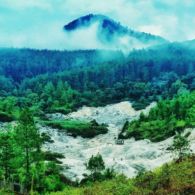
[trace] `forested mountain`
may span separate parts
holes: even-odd
[[[191,0],[185,1],[153,0],[52,0],[0,0],[0,195],[156,195],[195,195],[195,27],[195,2]]]
[[[35,77],[41,74],[52,73],[68,70],[71,70],[76,68],[89,67],[104,63],[104,62],[115,61],[119,61],[123,56],[122,52],[114,51],[99,50],[69,51],[42,50],[24,49],[2,48],[0,50],[0,74],[10,78],[15,82],[19,83],[23,80],[27,78]]]
[[[142,109],[154,101],[158,101],[157,106],[151,109],[148,115],[141,114],[139,119],[126,123],[118,138],[126,139],[134,137],[136,139],[149,139],[155,142],[161,141],[175,135],[177,131],[182,133],[185,128],[194,128],[194,96],[195,82],[195,60],[193,42],[189,48],[189,43],[170,43],[152,47],[147,49],[135,50],[126,55],[119,51],[100,50],[60,51],[21,49],[0,49],[0,119],[1,123],[16,121],[17,125],[1,132],[0,139],[1,144],[0,153],[2,171],[0,175],[6,182],[11,182],[11,178],[22,183],[28,191],[34,184],[34,190],[41,192],[60,190],[64,189],[64,184],[78,184],[70,182],[61,172],[60,166],[55,164],[61,163],[60,158],[64,158],[62,154],[46,152],[40,149],[46,143],[53,143],[52,136],[39,132],[37,127],[41,127],[54,129],[69,136],[87,138],[93,138],[98,135],[109,133],[110,127],[105,124],[99,124],[94,120],[89,122],[76,120],[54,119],[49,119],[48,114],[58,113],[67,114],[85,105],[92,106],[101,106],[126,100],[131,101],[135,109]],[[91,173],[84,178],[81,183],[83,186],[79,189],[72,189],[78,192],[83,190],[87,182],[92,182],[96,181],[103,182],[107,185],[108,180],[114,185],[115,179],[124,182],[130,193],[134,188],[139,193],[140,182],[145,182],[145,178],[152,175],[155,187],[148,186],[141,190],[161,190],[156,179],[158,175],[169,180],[170,175],[165,177],[162,173],[143,173],[134,180],[128,180],[115,175],[114,171],[106,168],[100,154],[92,156],[87,165]],[[182,165],[190,163],[194,157],[189,157]],[[186,138],[181,137],[182,143],[188,145]],[[184,145],[175,145],[176,149],[180,150]],[[134,186],[126,184],[132,181]],[[167,185],[175,182],[167,181]],[[9,149],[11,156],[6,154]],[[180,175],[176,178],[180,181]],[[28,178],[32,176],[32,182]],[[86,187],[87,191],[92,189]],[[168,189],[173,190],[169,185]],[[24,133],[29,136],[24,137]],[[174,174],[169,169],[169,173]],[[120,194],[121,190],[116,193]]]
[[[194,49],[188,48],[185,44],[173,43],[151,48],[146,50],[136,50],[132,52],[126,58],[121,52],[95,50],[87,51],[71,51],[73,52],[63,51],[32,50],[26,49],[0,49],[0,63],[1,67],[0,74],[0,93],[3,98],[9,94],[16,97],[26,97],[32,94],[36,95],[35,101],[44,103],[43,109],[52,108],[54,103],[52,96],[55,100],[57,107],[62,108],[65,102],[73,109],[85,105],[92,105],[96,106],[116,102],[123,100],[129,100],[133,101],[136,108],[141,108],[146,106],[150,102],[165,97],[170,97],[185,90],[191,90],[195,89],[195,64]],[[68,93],[70,98],[66,98]],[[74,101],[71,97],[74,96]]]
[[[103,48],[112,49],[116,49],[129,50],[137,48],[143,48],[154,45],[162,44],[168,42],[168,41],[163,38],[159,36],[157,36],[147,33],[136,31],[123,26],[119,23],[106,16],[98,14],[88,14],[90,15],[83,16],[72,21],[64,26],[64,30],[66,33],[73,34],[79,34],[80,30],[85,32],[86,36],[90,37],[91,36],[95,37],[94,41],[95,41],[97,46],[95,46],[94,44],[94,48],[100,47]]]

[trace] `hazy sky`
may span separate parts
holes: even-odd
[[[70,47],[68,39],[62,42],[63,36],[62,28],[64,24],[78,17],[91,13],[95,13],[104,14],[112,18],[133,29],[152,33],[163,37],[172,41],[179,41],[193,39],[195,38],[195,0],[0,0],[0,47],[23,47],[46,48],[57,48],[61,49]]]

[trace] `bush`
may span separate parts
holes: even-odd
[[[11,115],[4,112],[0,112],[0,121],[3,122],[10,122],[14,120],[14,119]]]
[[[133,137],[136,139],[149,139],[155,142],[161,141],[175,135],[176,131],[181,132],[186,128],[195,126],[194,120],[195,114],[194,104],[195,100],[195,91],[190,94],[186,94],[180,95],[171,100],[163,100],[159,102],[156,107],[151,109],[148,115],[141,114],[140,118],[129,123],[129,125],[125,124],[123,128],[123,132],[126,132],[126,138]]]
[[[107,133],[108,130],[105,125],[100,125],[93,121],[91,122],[87,122],[72,120],[56,120],[54,121],[45,121],[45,124],[50,126],[53,128],[55,128],[66,131],[68,133],[72,136],[76,137],[77,136],[81,136],[84,138],[91,138],[95,136],[100,134],[104,134]]]

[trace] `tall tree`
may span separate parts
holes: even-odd
[[[24,177],[26,190],[30,188],[30,184],[31,178],[30,170],[32,163],[34,163],[38,161],[40,155],[41,143],[41,139],[37,128],[36,127],[33,117],[29,109],[24,109],[21,113],[19,120],[19,124],[17,125],[16,130],[15,138],[17,143],[18,143],[18,147],[19,147],[23,156],[23,164],[25,171],[25,175]]]
[[[95,156],[92,155],[88,162],[86,168],[87,166],[87,169],[91,171],[91,176],[92,176],[94,180],[98,178],[101,174],[102,171],[105,170],[105,165],[102,157],[99,153]]]
[[[171,149],[175,155],[176,155],[178,159],[182,160],[184,157],[190,153],[190,143],[188,139],[186,138],[191,134],[186,133],[188,134],[182,135],[178,133],[174,138],[173,143]]]
[[[11,175],[12,172],[13,174],[13,162],[14,156],[13,145],[13,141],[11,132],[2,132],[0,135],[0,165],[2,172],[3,170],[3,174],[6,184],[9,180]]]

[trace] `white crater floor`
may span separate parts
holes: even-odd
[[[88,173],[85,165],[91,156],[100,153],[104,159],[106,167],[113,168],[116,172],[124,174],[129,177],[134,177],[141,169],[151,170],[169,161],[174,157],[165,150],[172,144],[172,137],[166,140],[158,143],[152,143],[148,140],[144,140],[136,141],[132,138],[124,141],[124,145],[115,145],[115,137],[117,136],[126,120],[130,121],[136,118],[138,118],[141,111],[135,111],[132,107],[130,102],[122,102],[120,103],[97,108],[91,107],[84,107],[75,112],[65,115],[59,114],[59,113],[48,115],[50,118],[59,119],[76,119],[89,121],[95,119],[99,124],[103,123],[107,124],[109,130],[107,134],[99,135],[91,139],[88,139],[80,137],[73,138],[65,133],[49,127],[40,127],[41,132],[45,132],[49,134],[54,142],[55,143],[48,143],[44,145],[44,149],[54,152],[62,153],[66,158],[61,159],[64,170],[63,173],[70,179],[74,181],[83,179],[83,173]],[[195,133],[190,136],[192,143],[192,148],[195,152]],[[153,103],[142,111],[147,114],[151,108],[155,106],[155,103]]]

